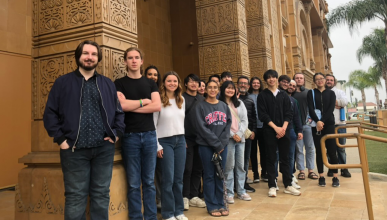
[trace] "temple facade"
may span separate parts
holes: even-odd
[[[64,188],[58,147],[47,134],[43,125],[42,118],[48,94],[56,78],[75,69],[74,50],[81,41],[88,39],[94,40],[102,46],[103,58],[96,71],[114,80],[127,74],[123,60],[123,51],[132,46],[137,46],[144,51],[144,68],[151,64],[157,66],[162,74],[173,69],[183,78],[193,72],[206,81],[209,75],[230,71],[235,79],[241,75],[261,77],[266,70],[274,69],[280,74],[286,74],[291,77],[298,71],[306,75],[306,87],[313,87],[312,78],[315,72],[332,73],[329,49],[333,47],[328,35],[325,17],[328,12],[328,3],[323,0],[0,0],[0,65],[1,69],[0,92],[2,99],[1,117],[2,127],[1,162],[0,171],[4,177],[0,181],[0,188],[16,185],[15,219],[63,219],[64,203]],[[112,219],[127,219],[126,179],[121,162],[120,150],[117,146],[111,186],[111,200],[109,212]]]

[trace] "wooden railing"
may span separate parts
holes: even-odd
[[[372,220],[374,219],[369,181],[368,173],[369,169],[367,156],[366,149],[365,140],[371,140],[380,142],[387,143],[387,138],[377,137],[370,135],[364,134],[364,130],[369,130],[387,133],[387,126],[380,126],[380,125],[363,122],[357,122],[353,123],[347,123],[347,125],[339,126],[335,128],[335,134],[324,135],[321,139],[321,147],[324,165],[330,169],[338,169],[359,168],[362,170],[363,182],[364,187],[368,213],[369,219]],[[360,160],[360,164],[331,164],[328,162],[325,141],[328,139],[333,139],[336,138],[336,143],[338,147],[344,148],[351,147],[357,147],[359,151]],[[341,145],[339,142],[339,138],[344,138],[357,139],[357,145]],[[358,128],[358,133],[345,133],[338,134],[338,128]]]

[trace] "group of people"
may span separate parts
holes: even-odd
[[[301,73],[296,73],[293,81],[286,75],[279,76],[275,70],[268,70],[262,76],[268,88],[263,89],[263,82],[257,77],[240,76],[234,83],[230,72],[210,76],[207,84],[194,74],[190,74],[182,80],[174,70],[161,75],[156,66],[148,66],[142,75],[143,53],[136,47],[128,48],[123,54],[127,75],[113,82],[106,77],[97,73],[96,68],[102,57],[100,46],[95,42],[87,40],[79,44],[75,51],[76,70],[58,78],[53,85],[48,97],[43,119],[46,130],[59,146],[65,189],[65,219],[86,219],[86,208],[88,197],[90,198],[90,219],[108,219],[109,195],[115,149],[115,143],[120,139],[123,164],[126,172],[129,219],[157,219],[157,208],[161,209],[162,219],[183,220],[189,219],[182,213],[191,206],[202,208],[206,207],[209,214],[216,217],[229,215],[228,204],[233,204],[235,197],[244,201],[252,200],[249,194],[256,191],[249,185],[262,180],[268,182],[270,197],[276,197],[278,170],[282,173],[284,192],[296,196],[301,195],[297,182],[306,178],[304,162],[305,157],[308,178],[317,179],[320,186],[325,186],[320,140],[323,135],[334,133],[335,126],[345,124],[340,119],[340,111],[347,103],[344,92],[335,88],[336,81],[333,75],[314,74],[313,80],[318,88],[311,90],[304,89],[305,76]],[[329,139],[326,144],[330,164],[345,163],[345,150],[337,147],[334,139]],[[333,176],[332,186],[339,187],[338,170],[329,170],[328,176]],[[246,177],[250,160],[252,165],[253,179]],[[341,170],[341,176],[350,177],[348,170]],[[260,156],[261,174],[258,169],[258,148]],[[315,157],[317,162],[318,175],[314,173]],[[199,196],[202,187],[204,202]],[[340,143],[344,144],[346,139],[340,139]],[[293,176],[298,169],[298,177]]]

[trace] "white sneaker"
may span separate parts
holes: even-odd
[[[259,183],[260,181],[259,177],[258,179],[254,179],[253,182],[254,183]]]
[[[167,219],[161,219],[164,220],[176,220],[176,218],[175,217],[171,217]]]
[[[194,207],[205,208],[206,206],[205,202],[201,199],[197,197],[193,197],[193,198],[189,200],[189,205]]]
[[[189,199],[185,197],[183,198],[184,204],[184,210],[186,210],[184,211],[189,210]]]
[[[234,204],[234,197],[232,196],[227,196],[226,201],[228,204]]]
[[[254,181],[249,178],[247,178],[246,183],[248,184],[252,184],[253,182]]]
[[[277,179],[275,179],[276,189],[276,191],[279,191],[279,188],[277,183]]]
[[[251,201],[251,197],[246,193],[245,194],[239,195],[238,196],[239,199],[246,201]]]
[[[292,180],[293,182],[298,183],[298,179],[294,176],[293,175]]]
[[[292,186],[289,186],[285,188],[284,193],[285,193],[297,196],[301,195],[301,192],[296,189]]]
[[[301,189],[301,186],[300,186],[295,182],[293,180],[292,185],[295,189]]]
[[[159,202],[156,202],[157,209],[161,209],[161,201],[157,201]]]
[[[175,219],[180,220],[188,220],[188,218],[183,214],[182,214],[178,216],[177,215]]]
[[[276,197],[276,191],[277,191],[275,187],[271,187],[269,190],[268,195],[270,197]]]

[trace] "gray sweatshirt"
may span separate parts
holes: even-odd
[[[228,144],[230,136],[231,118],[231,113],[228,107],[224,102],[220,101],[216,104],[211,104],[205,101],[201,101],[203,102],[198,103],[195,109],[195,113],[196,117],[195,124],[197,135],[196,143],[199,145],[209,146],[213,148],[215,152],[219,152]]]

